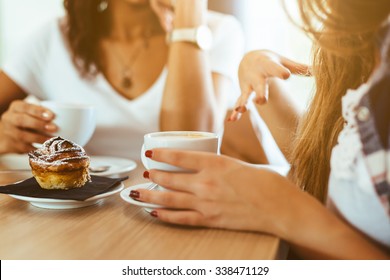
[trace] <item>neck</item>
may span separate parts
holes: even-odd
[[[109,7],[111,19],[111,25],[110,38],[115,40],[124,41],[132,41],[140,38],[141,37],[150,36],[156,33],[161,33],[162,29],[156,16],[149,4],[141,4],[137,5],[128,3],[122,0],[110,1],[110,7]]]

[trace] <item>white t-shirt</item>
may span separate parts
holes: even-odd
[[[92,138],[85,148],[88,154],[116,156],[139,160],[144,134],[159,130],[159,121],[163,92],[167,75],[167,68],[163,70],[156,82],[144,93],[134,100],[127,100],[115,91],[101,73],[94,80],[82,79],[72,61],[70,51],[67,47],[66,40],[60,28],[60,18],[51,21],[39,30],[6,61],[2,70],[27,93],[43,100],[85,103],[93,105],[97,111],[97,126]],[[209,52],[210,63],[212,72],[223,74],[236,83],[238,66],[244,52],[244,39],[242,30],[240,25],[234,17],[213,12],[208,13],[208,24],[214,36],[214,46]]]

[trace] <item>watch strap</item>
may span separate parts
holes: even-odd
[[[211,48],[213,39],[211,31],[207,25],[201,25],[194,28],[185,28],[175,29],[171,32],[167,34],[167,43],[178,42],[182,41],[183,42],[188,42],[192,43],[198,47],[198,48],[203,50],[207,50]]]
[[[196,43],[197,29],[195,28],[182,28],[180,29],[174,29],[170,34],[170,42],[184,41],[189,42]]]

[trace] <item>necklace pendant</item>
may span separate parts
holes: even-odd
[[[131,78],[127,76],[126,76],[124,77],[123,78],[121,84],[123,88],[128,89],[132,87],[133,83]]]

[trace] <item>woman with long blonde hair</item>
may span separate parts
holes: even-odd
[[[382,0],[373,2],[362,0],[350,0],[344,1],[330,0],[325,3],[331,10],[330,14],[323,13],[327,6],[320,4],[322,1],[301,1],[301,13],[307,31],[315,40],[313,71],[316,82],[316,92],[310,108],[302,123],[298,134],[297,143],[292,153],[293,164],[292,169],[297,184],[323,201],[325,200],[330,169],[330,155],[345,121],[342,117],[341,110],[341,101],[348,89],[355,89],[367,81],[377,63],[378,49],[382,26],[386,23],[390,8],[390,1]],[[315,29],[315,21],[323,22],[323,30],[320,32]]]
[[[383,20],[387,18],[385,6],[390,5],[390,1],[381,1],[380,5],[372,4],[368,1],[345,1],[329,0],[323,4],[319,1],[304,1],[299,1],[305,31],[315,40],[313,52],[314,56],[312,69],[316,82],[316,92],[308,111],[301,122],[295,143],[291,149],[292,173],[298,185],[322,201],[326,199],[328,179],[330,168],[330,156],[344,123],[341,113],[341,99],[348,89],[353,89],[367,81],[377,61],[377,52]],[[276,60],[286,68],[277,69],[279,78],[289,77],[290,72],[294,74],[304,74],[309,69],[299,68],[293,68],[294,64],[287,59],[268,51],[255,51],[247,54],[241,65],[241,86],[243,94],[237,103],[238,111],[233,115],[234,119],[245,104],[251,92],[256,90],[258,103],[262,103],[264,94],[262,91],[268,81],[265,79],[277,76],[273,73],[263,73],[268,61],[272,63]],[[322,22],[322,29],[320,32],[315,25]],[[325,13],[327,6],[331,12]]]
[[[388,161],[390,117],[389,113],[390,97],[390,69],[388,53],[390,42],[390,30],[387,26],[390,12],[390,0],[348,0],[300,0],[299,5],[305,29],[314,38],[316,46],[312,73],[315,77],[317,85],[316,94],[308,111],[299,128],[296,147],[292,149],[292,173],[295,183],[278,174],[225,157],[206,153],[175,151],[163,149],[149,151],[145,154],[153,159],[193,170],[190,174],[168,173],[156,170],[147,171],[143,176],[173,191],[167,192],[136,190],[131,193],[131,197],[144,201],[163,205],[168,209],[155,209],[151,214],[158,219],[171,223],[264,232],[278,236],[287,241],[299,256],[306,258],[371,259],[390,258],[390,171]],[[242,93],[231,119],[235,121],[244,110],[251,91],[256,91],[255,101],[262,103],[266,102],[267,82],[274,77],[285,78],[292,73],[301,73],[308,70],[291,67],[291,61],[269,51],[251,52],[241,63],[240,78]],[[319,201],[326,201],[326,207]]]

